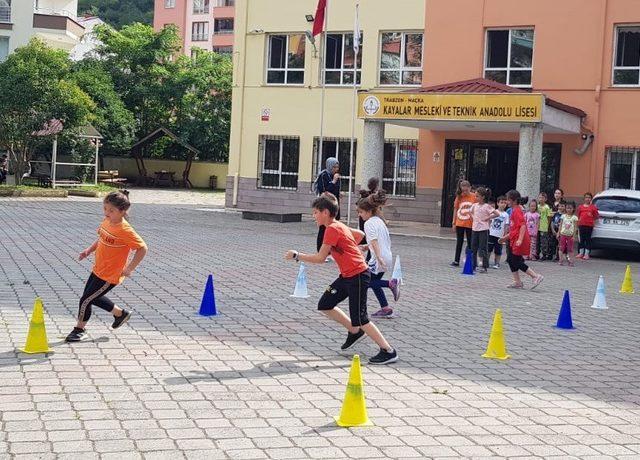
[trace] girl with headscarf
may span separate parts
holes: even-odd
[[[318,196],[326,193],[330,193],[337,199],[339,205],[340,197],[340,185],[339,162],[335,157],[329,157],[326,161],[326,168],[319,175],[316,181],[317,185],[317,192]],[[317,250],[319,251],[322,245],[324,237],[325,227],[320,225],[319,227],[317,238]],[[336,216],[336,220],[340,220],[340,210]]]

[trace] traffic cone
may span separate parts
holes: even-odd
[[[307,284],[306,271],[306,267],[303,262],[300,262],[300,265],[295,287],[294,292],[290,297],[301,298],[308,298],[310,297],[308,293]]]
[[[213,316],[217,315],[215,296],[214,290],[213,275],[209,274],[202,300],[200,309],[199,314],[203,316]]]
[[[594,297],[593,303],[591,307],[597,309],[608,309],[605,292],[605,288],[604,277],[601,275],[599,278],[597,286],[596,293]]]
[[[392,279],[394,279],[398,280],[401,285],[404,285],[402,270],[401,266],[400,257],[396,255],[396,258],[394,266],[392,275]]]
[[[335,418],[337,425],[343,427],[366,426],[371,425],[367,415],[360,361],[360,357],[356,354],[353,358],[352,365],[350,370],[349,379],[341,411],[340,416]]]
[[[473,264],[473,252],[469,250],[466,251],[466,256],[464,265],[462,273],[464,275],[474,275]]]
[[[631,269],[630,265],[627,265],[624,277],[624,279],[619,292],[621,293],[628,294],[633,294],[634,292],[632,278],[631,273]]]
[[[48,343],[45,326],[43,304],[40,298],[36,298],[32,314],[28,333],[25,346],[20,351],[30,354],[43,353],[51,352],[52,350],[48,347]]]
[[[506,346],[506,342],[504,334],[501,309],[497,309],[494,316],[494,319],[488,344],[486,352],[481,356],[485,358],[505,360],[511,357],[511,355],[507,354]]]
[[[570,295],[568,290],[565,290],[563,299],[557,322],[556,327],[562,329],[574,329],[572,318],[570,302]]]

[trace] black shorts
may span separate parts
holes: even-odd
[[[493,253],[498,256],[502,256],[502,244],[498,243],[499,239],[500,238],[493,236],[490,235],[488,241],[488,251],[489,255]]]
[[[348,278],[339,277],[329,286],[320,299],[318,305],[318,310],[322,311],[334,309],[340,302],[349,297],[349,313],[352,326],[356,327],[365,325],[369,323],[367,311],[367,293],[371,278],[370,272],[367,270],[355,276]]]

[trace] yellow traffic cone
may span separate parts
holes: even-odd
[[[362,376],[361,372],[360,359],[359,355],[354,355],[350,371],[348,383],[341,411],[340,416],[335,418],[337,425],[343,427],[366,426],[371,425],[367,415]]]
[[[40,298],[36,298],[30,322],[30,324],[25,347],[19,351],[31,354],[52,352],[50,348],[49,350],[46,332],[44,318],[43,304]]]
[[[494,316],[494,319],[488,344],[486,352],[481,357],[494,359],[505,360],[511,357],[506,351],[506,343],[504,335],[501,310],[497,309]]]
[[[627,265],[624,277],[624,279],[619,292],[621,293],[628,294],[633,294],[634,292],[630,265]]]

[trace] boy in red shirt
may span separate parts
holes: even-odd
[[[369,364],[388,364],[398,360],[397,353],[389,344],[375,325],[369,321],[367,310],[367,293],[371,277],[363,255],[358,246],[365,235],[362,231],[350,228],[335,219],[338,212],[338,203],[334,197],[324,194],[313,201],[312,205],[314,218],[318,226],[324,225],[326,229],[322,245],[318,253],[311,255],[292,250],[286,252],[284,259],[323,264],[327,256],[331,253],[340,271],[340,275],[326,290],[319,301],[318,309],[330,318],[344,326],[348,331],[347,339],[341,347],[343,351],[352,347],[367,335],[380,347],[380,352],[369,359]],[[347,298],[349,299],[349,316],[335,306]]]
[[[578,207],[577,211],[579,234],[579,253],[575,258],[587,260],[590,258],[591,244],[591,238],[596,219],[598,219],[599,215],[596,205],[592,204],[593,195],[590,193],[584,193],[584,203]]]

